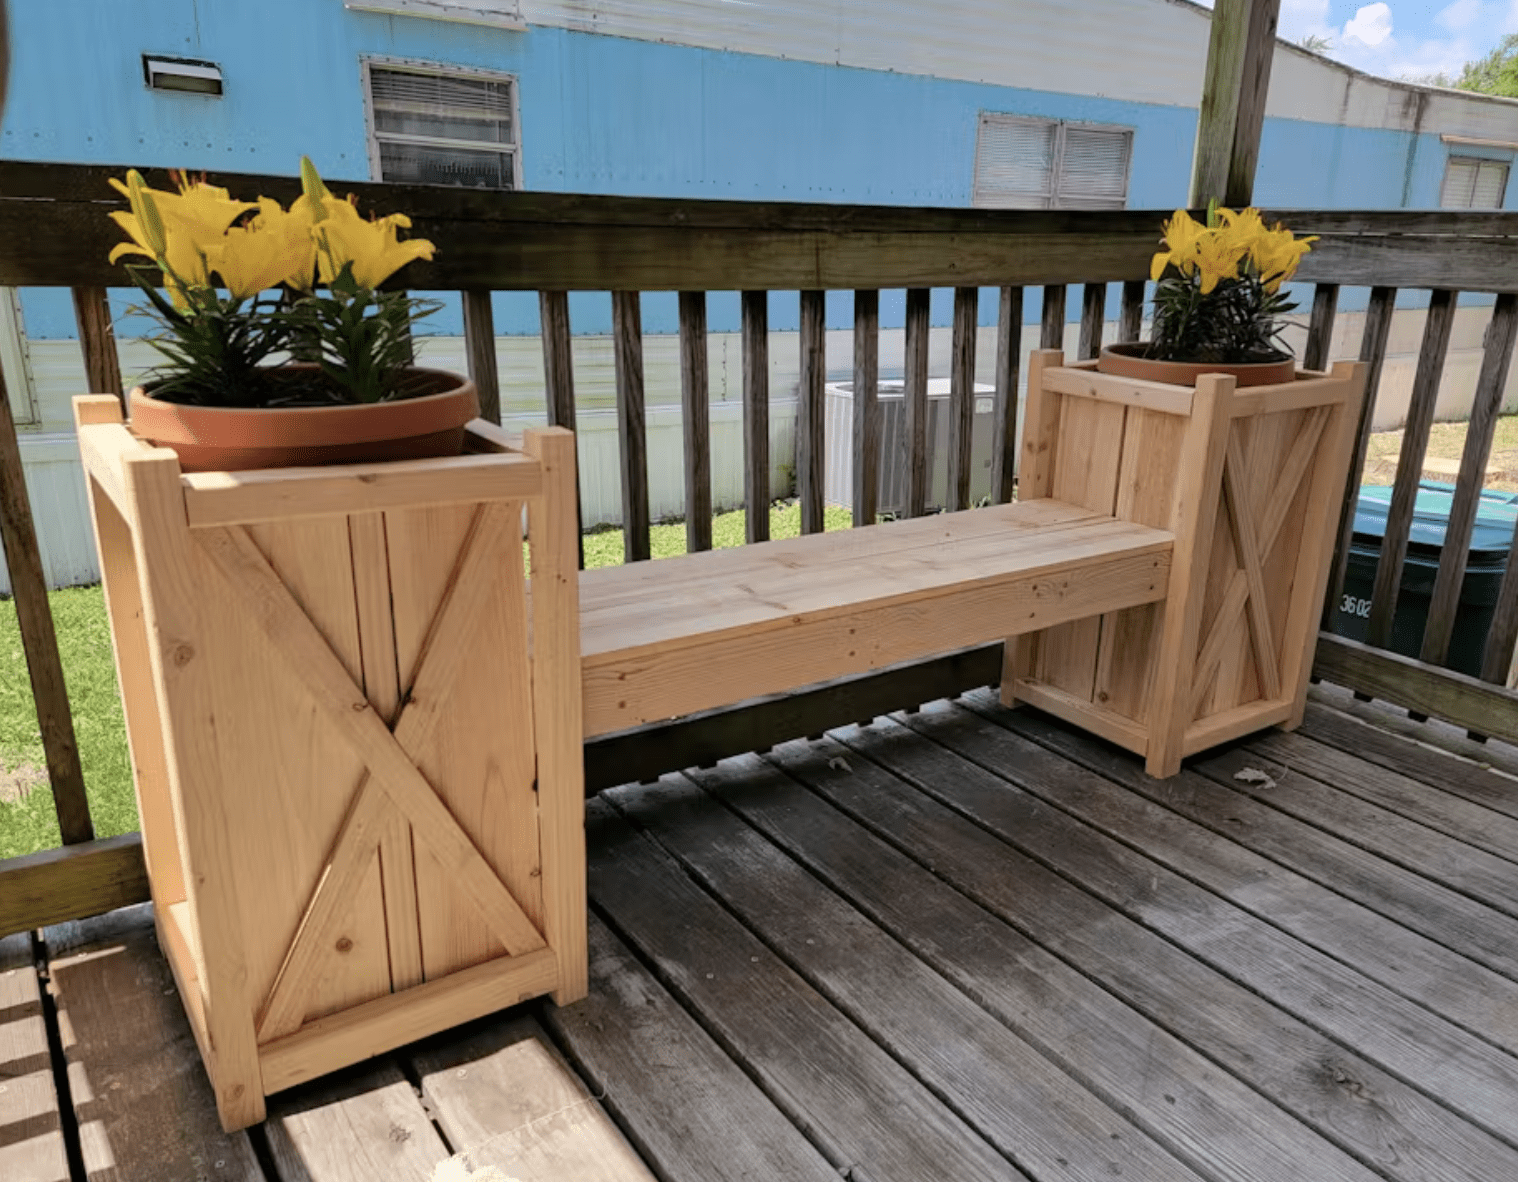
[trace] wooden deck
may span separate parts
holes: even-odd
[[[591,997],[565,1011],[534,1003],[274,1099],[268,1123],[223,1136],[169,977],[141,908],[0,943],[0,1179],[298,1182],[428,1179],[453,1154],[456,1179],[490,1165],[523,1182],[620,1179],[899,1182],[1024,1179],[1094,1182],[1498,1180],[1518,1178],[1518,780],[1515,754],[1399,724],[1439,747],[1398,736],[1391,717],[1320,692],[1300,733],[1264,735],[1154,783],[1131,758],[1030,711],[1007,713],[983,695],[604,795],[590,805]]]

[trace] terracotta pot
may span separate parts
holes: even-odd
[[[130,395],[131,429],[142,439],[178,452],[183,471],[233,470],[371,462],[456,455],[462,451],[466,424],[480,413],[473,381],[445,371],[416,369],[439,391],[418,397],[377,403],[311,407],[231,408],[188,405],[159,401],[139,386]]]
[[[1295,377],[1295,359],[1288,356],[1277,362],[1229,364],[1211,362],[1195,363],[1152,360],[1142,356],[1144,344],[1118,344],[1102,348],[1098,361],[1098,371],[1124,377],[1188,386],[1194,386],[1198,377],[1204,374],[1219,373],[1235,376],[1239,387],[1292,383]]]

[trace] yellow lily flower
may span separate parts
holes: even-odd
[[[1273,294],[1295,274],[1302,256],[1310,251],[1310,243],[1318,240],[1316,235],[1298,239],[1278,225],[1274,231],[1265,231],[1251,254],[1267,291]]]
[[[1247,243],[1241,242],[1229,234],[1226,226],[1203,234],[1197,244],[1197,267],[1201,275],[1201,290],[1204,295],[1212,292],[1220,281],[1238,278],[1239,265],[1248,250]]]
[[[1150,279],[1158,281],[1167,265],[1174,264],[1183,275],[1190,276],[1195,266],[1198,240],[1207,232],[1204,227],[1192,219],[1186,211],[1177,209],[1165,226],[1164,244],[1169,248],[1153,256]]]
[[[314,276],[316,247],[311,234],[312,223],[309,214],[298,200],[287,213],[275,200],[260,197],[258,205],[260,212],[247,227],[234,226],[226,230],[221,243],[207,252],[210,265],[234,297],[246,298],[282,284],[301,290],[309,290]]]
[[[394,214],[375,220],[363,220],[352,203],[328,196],[321,203],[326,215],[310,232],[318,245],[318,266],[320,281],[328,284],[351,262],[355,282],[364,287],[376,288],[403,265],[416,258],[432,259],[435,247],[430,241],[418,239],[398,241],[397,229],[410,227],[410,219],[403,214]]]
[[[246,210],[256,208],[253,204],[229,200],[227,190],[181,178],[179,193],[150,189],[134,169],[125,184],[111,177],[108,182],[128,199],[133,213],[114,212],[110,215],[134,241],[117,245],[107,258],[112,263],[124,255],[140,255],[158,263],[165,272],[165,281],[175,302],[183,307],[185,297],[181,284],[193,287],[209,285],[208,253],[220,247],[228,226]]]

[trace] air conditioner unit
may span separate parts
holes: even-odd
[[[877,512],[903,515],[907,512],[910,476],[904,383],[900,380],[882,380],[877,387],[881,426]],[[824,497],[828,504],[853,508],[853,446],[854,424],[853,382],[829,382],[825,387],[825,441]],[[948,506],[948,452],[950,436],[950,378],[929,380],[926,443],[929,469],[927,502],[930,510]],[[974,410],[972,423],[970,503],[974,504],[990,495],[995,387],[977,382],[974,388]]]

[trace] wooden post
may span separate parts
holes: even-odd
[[[69,844],[91,840],[94,836],[59,652],[47,594],[46,582],[4,376],[0,373],[0,543],[3,543],[54,801],[63,842]]]
[[[461,292],[467,360],[469,375],[475,384],[480,404],[481,417],[493,423],[501,422],[500,394],[495,346],[495,334],[490,290],[475,290]]]
[[[1213,197],[1234,208],[1250,205],[1281,0],[1217,0],[1213,10],[1210,43],[1201,101],[1189,201],[1191,208],[1201,208]]]

